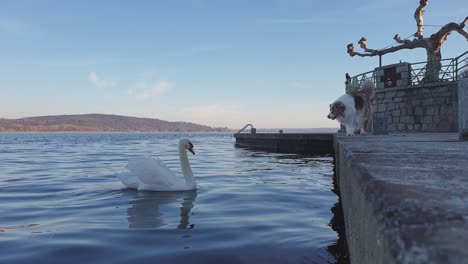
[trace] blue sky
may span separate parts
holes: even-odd
[[[0,117],[9,118],[44,115],[100,113],[156,118],[172,121],[188,121],[214,126],[240,127],[249,122],[260,128],[292,128],[337,127],[337,122],[326,119],[328,104],[344,92],[344,74],[348,72],[353,75],[371,70],[378,65],[378,57],[367,58],[351,57],[346,53],[346,44],[353,42],[357,48],[357,41],[363,36],[367,36],[369,48],[382,48],[394,43],[393,36],[397,33],[406,38],[417,30],[413,16],[419,0],[366,1],[264,0],[166,0],[138,1],[108,0],[94,1],[0,0]],[[448,22],[461,22],[468,14],[468,3],[464,0],[430,1],[424,17],[425,24],[432,25],[425,28],[425,35],[431,34]],[[444,58],[456,57],[468,49],[468,41],[454,32],[445,43],[441,51]],[[424,49],[416,49],[383,56],[383,64],[395,63],[400,60],[414,62],[426,60]]]

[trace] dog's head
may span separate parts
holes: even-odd
[[[344,117],[344,112],[346,108],[344,104],[342,102],[338,101],[334,102],[335,103],[330,104],[330,112],[327,117],[330,119],[334,120],[335,119],[338,117]]]

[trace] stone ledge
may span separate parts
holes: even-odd
[[[468,213],[468,142],[458,141],[456,133],[446,134],[415,133],[383,136],[360,136],[348,137],[336,136],[335,141],[335,152],[338,182],[343,206],[347,239],[351,263],[409,263],[413,264],[424,263],[466,263],[468,259]]]

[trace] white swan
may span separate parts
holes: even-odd
[[[163,163],[159,158],[144,157],[135,157],[130,159],[126,168],[131,172],[117,174],[117,176],[123,184],[129,188],[132,188],[140,190],[163,191],[175,191],[192,190],[196,189],[196,182],[190,166],[187,154],[187,150],[194,154],[193,145],[188,139],[183,139],[179,141],[178,149],[181,167],[184,178],[178,176]]]

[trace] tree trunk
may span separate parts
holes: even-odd
[[[427,45],[425,45],[427,56],[426,72],[423,81],[428,82],[434,81],[439,79],[439,74],[442,67],[441,58],[441,53],[440,49],[441,45],[436,45],[439,43],[433,43],[429,38],[426,42]]]

